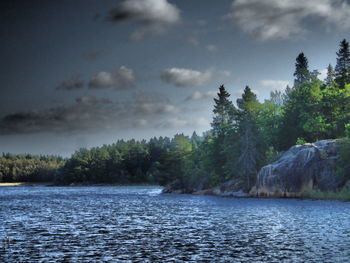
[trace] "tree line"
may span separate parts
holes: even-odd
[[[0,182],[51,182],[55,181],[58,174],[58,170],[61,168],[65,161],[62,157],[56,156],[38,156],[26,154],[16,155],[8,153],[4,153],[0,158]]]
[[[80,149],[67,159],[49,157],[17,156],[0,158],[0,181],[37,180],[45,180],[49,178],[59,184],[84,183],[109,183],[132,184],[145,183],[165,185],[173,181],[181,188],[208,188],[216,186],[233,178],[242,189],[249,190],[255,183],[256,174],[262,166],[276,159],[279,153],[296,144],[332,138],[350,137],[350,58],[349,43],[344,39],[340,44],[335,67],[328,66],[326,80],[320,80],[318,71],[309,69],[308,60],[303,52],[298,55],[295,62],[294,83],[292,87],[287,86],[284,91],[272,91],[269,99],[259,102],[256,94],[247,86],[239,99],[234,104],[230,99],[230,94],[223,85],[219,87],[217,96],[214,100],[213,119],[211,123],[211,129],[200,136],[195,133],[190,137],[179,133],[172,138],[165,137],[153,138],[148,141],[120,140],[113,144],[89,149]],[[347,145],[341,152],[339,169],[345,176],[349,176],[350,151],[349,142],[343,139],[343,144]],[[51,175],[46,177],[45,171]]]

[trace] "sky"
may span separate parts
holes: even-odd
[[[247,84],[254,91],[261,102],[268,98],[271,91],[284,89],[288,84],[292,86],[295,58],[301,51],[308,57],[310,70],[318,69],[322,80],[325,76],[325,70],[329,63],[335,65],[340,40],[350,37],[350,3],[345,0],[159,0],[64,0],[57,1],[41,0],[2,0],[0,7],[0,152],[70,155],[79,148],[99,146],[112,143],[120,139],[148,139],[155,136],[172,136],[177,133],[191,135],[194,130],[199,134],[209,129],[212,117],[213,99],[220,85],[224,84],[234,103]]]

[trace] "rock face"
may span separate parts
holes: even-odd
[[[325,140],[310,144],[306,144],[292,147],[287,151],[283,153],[277,161],[263,167],[258,173],[256,186],[250,191],[250,195],[255,196],[288,197],[300,197],[306,190],[316,189],[324,191],[333,191],[340,188],[345,183],[342,177],[335,174],[335,166],[338,155],[338,147],[335,140]]]

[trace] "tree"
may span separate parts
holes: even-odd
[[[220,178],[218,181],[223,181],[227,178],[230,173],[226,169],[230,154],[225,150],[227,150],[226,143],[235,133],[235,115],[237,110],[230,100],[229,101],[230,94],[228,93],[223,85],[219,86],[218,98],[214,98],[214,103],[215,101],[213,112],[214,113],[213,122],[211,123],[213,136],[212,141],[211,148],[212,146],[213,160],[214,176]]]
[[[237,100],[237,104],[239,109],[239,118],[238,122],[240,139],[239,142],[239,157],[237,161],[236,166],[237,171],[243,182],[243,187],[249,190],[255,182],[255,179],[257,172],[260,154],[258,143],[259,139],[259,133],[257,125],[257,118],[259,103],[255,94],[251,90],[247,85],[241,98]]]
[[[176,134],[172,140],[169,150],[162,156],[160,168],[162,175],[159,182],[161,185],[165,185],[170,182],[176,181],[180,188],[188,188],[188,181],[186,176],[186,163],[190,155],[192,150],[192,146],[189,138],[181,134]]]
[[[325,118],[323,115],[321,108],[321,102],[323,97],[322,93],[322,89],[324,85],[320,80],[315,80],[311,82],[302,83],[292,89],[292,91],[288,94],[288,98],[283,106],[284,115],[281,119],[281,124],[279,129],[278,150],[285,150],[295,144],[298,138],[303,138],[305,141],[310,142],[326,137],[326,127]]]
[[[214,116],[213,121],[211,124],[213,131],[215,137],[219,137],[224,134],[228,132],[232,125],[232,117],[234,113],[235,109],[234,105],[232,103],[229,99],[230,95],[226,90],[223,84],[219,87],[219,91],[217,94],[218,98],[214,98],[215,105],[213,110]]]
[[[302,83],[307,82],[310,80],[310,73],[308,69],[308,61],[306,57],[303,52],[299,54],[296,59],[294,77],[295,77],[294,84],[295,86]]]
[[[337,61],[335,69],[335,80],[337,84],[338,84],[340,88],[344,88],[346,83],[350,83],[350,58],[349,43],[345,40],[347,39],[343,39],[340,43],[340,48],[338,52],[336,53],[337,55]]]
[[[327,76],[325,80],[325,84],[328,86],[333,86],[335,83],[335,73],[333,68],[331,64],[329,64],[327,68]]]

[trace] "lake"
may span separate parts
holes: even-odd
[[[350,262],[350,203],[338,201],[319,201],[288,199],[264,199],[246,198],[238,199],[209,196],[201,196],[161,194],[161,187],[4,187],[0,188],[0,262],[343,262]]]

